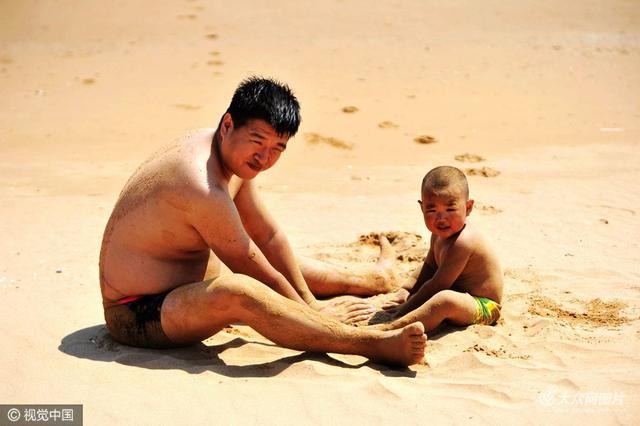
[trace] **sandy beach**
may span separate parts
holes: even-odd
[[[639,424],[640,408],[640,3],[631,1],[541,1],[369,2],[362,0],[247,2],[167,1],[23,0],[0,2],[0,284],[1,305],[0,404],[83,404],[84,424],[460,424]],[[356,356],[305,353],[281,348],[245,326],[235,325],[192,348],[147,351],[114,343],[105,328],[98,279],[98,258],[103,230],[122,186],[144,158],[191,129],[216,126],[238,83],[251,74],[274,77],[291,85],[302,106],[302,126],[277,165],[257,178],[264,202],[287,234],[295,253],[353,267],[375,261],[378,249],[371,234],[391,234],[399,273],[407,275],[427,252],[429,240],[418,205],[420,180],[430,168],[447,163],[465,170],[476,206],[470,217],[498,252],[506,276],[502,319],[496,326],[446,327],[430,336],[424,364],[396,370]]]

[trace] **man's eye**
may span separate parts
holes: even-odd
[[[256,140],[251,141],[255,144],[259,145],[260,147],[262,144],[262,142],[257,140]]]
[[[453,208],[449,208],[448,207],[447,212],[454,212],[458,209]]]
[[[427,210],[427,213],[435,213],[436,211],[432,209],[431,210]]]

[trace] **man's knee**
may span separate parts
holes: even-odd
[[[239,274],[227,274],[217,278],[210,283],[206,290],[206,292],[210,299],[218,305],[224,305],[229,306],[250,298],[255,297],[256,287],[263,285],[249,276]]]

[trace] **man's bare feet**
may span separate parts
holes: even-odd
[[[417,322],[396,330],[386,331],[384,337],[371,346],[372,352],[368,357],[374,361],[393,365],[408,366],[414,364],[419,363],[423,360],[427,341],[427,337],[424,333],[424,327],[422,323]]]
[[[390,291],[392,289],[396,288],[397,275],[394,271],[396,256],[396,252],[388,240],[384,235],[379,235],[380,253],[375,268],[378,275],[375,279],[382,292]]]

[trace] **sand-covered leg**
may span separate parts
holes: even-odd
[[[378,324],[372,326],[373,328],[381,330],[390,330],[402,328],[417,321],[422,322],[427,333],[436,328],[445,320],[457,325],[463,326],[473,324],[476,314],[476,309],[477,305],[472,296],[466,293],[462,293],[450,290],[444,290],[437,293],[420,307],[412,311],[401,317],[386,323]],[[378,316],[374,314],[374,319]]]
[[[418,323],[396,330],[385,331],[352,327],[327,317],[305,305],[289,300],[250,277],[234,274],[220,277],[213,281],[192,285],[177,293],[168,295],[162,310],[162,326],[170,340],[177,342],[201,341],[218,331],[227,324],[241,320],[275,343],[291,349],[318,352],[329,352],[361,355],[373,360],[389,364],[406,366],[420,361],[423,357],[426,340],[423,326]]]
[[[307,284],[315,296],[326,297],[345,294],[365,296],[380,294],[395,290],[396,276],[393,270],[396,256],[395,251],[385,236],[380,236],[380,254],[376,263],[362,266],[357,268],[351,268],[305,257],[298,257],[299,266]]]

